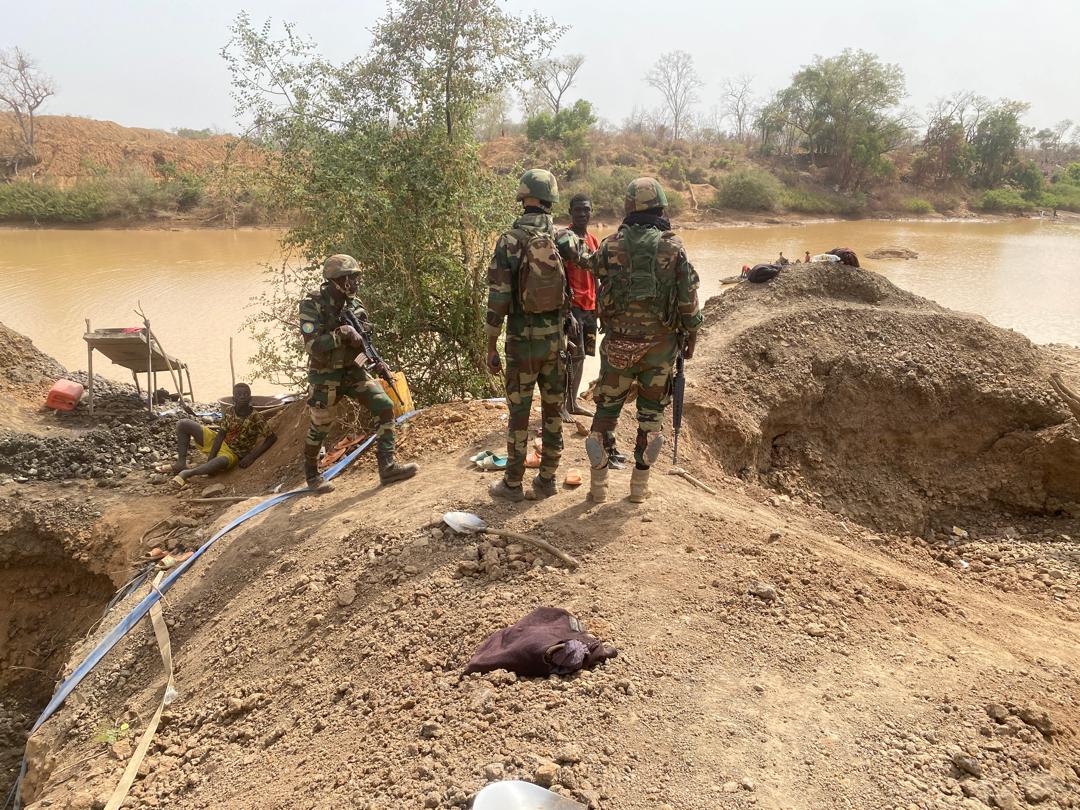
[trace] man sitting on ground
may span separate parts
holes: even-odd
[[[275,442],[277,438],[263,417],[251,407],[251,388],[246,383],[237,383],[233,389],[233,406],[224,408],[223,417],[217,425],[204,426],[190,419],[183,419],[177,423],[177,461],[168,468],[175,476],[172,480],[181,488],[185,487],[188,479],[194,476],[212,476],[236,467],[247,468]],[[207,456],[207,462],[187,470],[187,457],[192,439],[198,449]]]

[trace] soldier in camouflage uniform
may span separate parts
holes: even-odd
[[[691,358],[702,318],[697,296],[698,278],[685,253],[682,241],[673,232],[664,215],[668,197],[656,180],[646,177],[634,180],[628,187],[625,203],[626,216],[616,233],[606,238],[592,259],[599,286],[599,312],[606,332],[601,348],[600,378],[594,394],[597,409],[586,444],[591,466],[590,499],[599,503],[607,498],[608,455],[604,448],[604,436],[614,429],[633,382],[638,384],[637,409],[638,427],[629,499],[636,504],[645,501],[650,468],[658,456],[664,440],[661,432],[664,410],[670,402],[674,363],[681,344],[685,358]]]
[[[337,406],[343,397],[351,397],[368,409],[378,420],[376,451],[380,481],[384,484],[410,478],[418,472],[416,464],[397,464],[394,459],[395,445],[393,404],[381,386],[362,364],[365,358],[361,334],[347,320],[346,312],[351,312],[366,333],[370,324],[367,314],[356,297],[360,269],[355,258],[339,253],[326,259],[323,266],[324,282],[319,290],[302,299],[299,305],[300,328],[309,362],[309,407],[310,425],[304,449],[304,471],[309,488],[318,492],[327,492],[333,487],[318,473],[317,462],[321,448],[335,421]]]
[[[504,477],[490,488],[493,496],[520,502],[524,497],[522,484],[529,443],[529,423],[534,387],[539,385],[543,426],[540,470],[531,485],[537,497],[544,498],[556,494],[555,477],[562,450],[562,425],[561,410],[565,393],[565,369],[561,355],[564,348],[564,321],[568,312],[569,296],[562,256],[577,255],[577,238],[569,231],[555,232],[550,207],[559,200],[556,178],[546,170],[532,169],[521,176],[517,198],[523,205],[523,215],[498,239],[488,272],[489,294],[486,320],[488,367],[492,374],[503,372],[497,342],[506,321],[506,354],[505,383],[509,414],[508,437],[508,458]],[[552,279],[548,289],[535,296],[529,279]]]

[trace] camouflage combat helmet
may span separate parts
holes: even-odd
[[[344,254],[336,254],[329,257],[324,261],[323,268],[323,277],[327,280],[332,280],[345,277],[354,274],[359,273],[359,266],[356,260],[351,256]]]
[[[520,201],[528,197],[533,197],[552,206],[559,201],[558,185],[555,177],[551,172],[541,169],[530,169],[521,176],[516,199]]]
[[[667,196],[657,180],[650,177],[641,177],[632,181],[627,188],[625,202],[625,214],[639,212],[658,207],[667,207],[668,203]]]

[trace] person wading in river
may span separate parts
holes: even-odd
[[[188,418],[177,422],[177,461],[168,468],[175,476],[173,480],[180,488],[186,487],[188,478],[196,476],[211,476],[237,467],[247,468],[275,442],[277,437],[271,430],[263,417],[251,407],[251,388],[246,383],[237,383],[233,389],[233,405],[225,407],[222,419],[217,425],[206,427]],[[209,458],[205,463],[187,470],[187,458],[192,441]]]

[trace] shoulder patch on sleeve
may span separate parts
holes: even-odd
[[[316,326],[314,322],[308,320],[304,320],[301,324],[301,331],[305,334],[311,334],[315,332]]]

